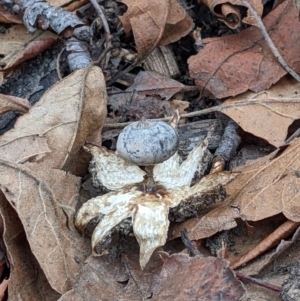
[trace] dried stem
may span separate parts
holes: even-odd
[[[189,252],[191,256],[195,256],[197,255],[202,257],[203,256],[200,252],[193,244],[189,238],[188,235],[186,228],[182,228],[180,231],[181,235],[181,239],[183,243],[189,251]]]
[[[236,277],[242,281],[247,281],[257,285],[268,289],[276,292],[280,292],[281,288],[281,287],[271,284],[255,278],[251,277],[247,275],[245,275],[241,273],[236,273]]]
[[[180,118],[187,118],[194,117],[210,113],[217,111],[222,109],[222,106],[217,106],[209,108],[200,111],[190,112],[191,113],[182,114],[181,113]],[[130,121],[132,122],[116,123],[106,123],[104,126],[104,128],[122,128],[136,121]],[[162,121],[170,121],[173,117],[174,116],[170,116],[168,117],[155,119],[155,120]]]
[[[103,27],[107,37],[110,36],[110,29],[106,18],[104,13],[102,9],[98,3],[97,0],[90,0],[90,1],[93,5],[102,22]]]
[[[262,34],[273,54],[277,59],[284,69],[294,78],[299,82],[300,82],[300,76],[294,71],[290,68],[281,55],[272,41],[260,17],[256,11],[252,6],[247,0],[241,0],[244,5],[248,8],[255,19],[257,23],[257,25],[261,31]]]
[[[154,165],[147,165],[149,166],[145,166],[145,170],[147,174],[147,182],[145,187],[145,191],[147,192],[151,192],[153,189],[155,185],[155,183],[153,173]]]
[[[63,78],[61,73],[60,70],[60,61],[62,53],[65,51],[66,47],[64,47],[59,53],[56,60],[56,68],[57,74],[59,79],[62,80],[62,78]]]

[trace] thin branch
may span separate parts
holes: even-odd
[[[191,256],[195,256],[199,255],[199,256],[203,257],[203,256],[200,252],[193,244],[189,238],[188,235],[186,228],[182,228],[180,232],[181,234],[181,239],[183,243],[189,251],[189,252]]]
[[[222,109],[224,107],[220,106],[216,106],[209,108],[199,111],[192,112],[180,115],[181,118],[189,118],[198,116],[214,112]],[[104,128],[122,128],[136,121],[130,121],[132,122],[116,123],[106,123],[104,126]],[[155,119],[155,120],[164,121],[168,121],[172,119],[172,115],[168,117]]]
[[[281,291],[281,287],[265,282],[259,279],[254,278],[250,276],[242,274],[243,273],[236,273],[236,277],[242,281],[247,281],[257,285],[268,289],[276,292],[280,292]]]
[[[64,47],[59,53],[56,60],[56,68],[57,74],[59,79],[62,80],[62,78],[63,78],[61,73],[60,70],[60,61],[62,53],[65,51],[66,47]]]
[[[100,18],[102,22],[103,27],[106,34],[106,36],[110,36],[110,29],[105,15],[102,9],[98,3],[97,0],[90,0],[90,1],[93,5]]]
[[[300,77],[295,71],[290,68],[281,55],[272,41],[260,17],[256,11],[252,6],[247,0],[241,0],[244,5],[248,8],[255,19],[257,23],[257,25],[261,31],[262,34],[273,54],[277,59],[284,69],[295,79],[299,82],[300,82]]]

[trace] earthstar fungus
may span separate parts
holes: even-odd
[[[131,157],[121,154],[127,161],[114,152],[102,147],[91,146],[87,149],[93,155],[92,165],[94,166],[91,172],[97,182],[112,191],[106,194],[91,199],[82,206],[77,213],[75,223],[78,229],[83,232],[88,223],[93,219],[99,217],[99,222],[92,235],[92,246],[94,255],[101,255],[98,247],[111,232],[117,226],[128,217],[132,217],[133,231],[140,246],[140,267],[144,268],[156,248],[166,243],[169,224],[169,208],[175,208],[182,202],[189,202],[200,199],[204,195],[232,180],[236,174],[225,172],[205,176],[193,186],[190,185],[207,148],[208,143],[206,138],[193,149],[185,161],[180,164],[180,160],[177,150],[178,143],[171,140],[179,137],[172,128],[171,135],[175,135],[170,141],[165,137],[163,141],[154,137],[162,138],[160,130],[146,144],[155,141],[162,145],[147,146],[147,153],[152,155],[152,159],[144,164],[140,155]],[[165,161],[158,159],[156,153],[161,151],[161,147],[166,148],[167,155]],[[134,163],[146,165],[153,164],[148,174]],[[164,128],[168,131],[169,124],[159,125],[160,129]],[[152,121],[145,126],[158,126]],[[135,139],[133,134],[130,138]],[[145,142],[147,137],[143,137]]]

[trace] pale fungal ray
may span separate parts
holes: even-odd
[[[75,225],[79,230],[83,231],[86,225],[94,218],[98,216],[104,215],[108,215],[115,211],[122,210],[122,208],[125,208],[131,204],[129,203],[134,203],[135,197],[139,197],[144,193],[140,191],[136,191],[136,187],[132,187],[132,188],[126,191],[122,191],[122,193],[118,192],[111,192],[107,194],[97,197],[91,199],[83,205],[77,213],[75,221]]]
[[[142,182],[146,173],[137,166],[131,163],[126,162],[125,160],[120,157],[114,152],[109,150],[103,147],[90,146],[92,147],[86,148],[93,156],[93,159],[91,163],[92,169],[94,168],[97,179],[97,181],[107,188],[111,190],[119,190],[126,186]]]
[[[208,146],[208,141],[206,137],[194,148],[188,156],[187,159],[183,161],[181,165],[179,165],[179,156],[177,152],[169,159],[161,163],[156,165],[153,172],[155,181],[156,181],[163,185],[168,189],[174,188],[175,187],[190,186],[192,180],[199,164],[200,164],[206,151]]]
[[[166,243],[168,228],[169,228],[168,211],[168,207],[163,203],[155,202],[148,202],[143,204],[139,204],[136,211],[133,216],[133,230],[138,242],[140,246],[140,265],[142,269],[143,269],[149,260],[151,256],[157,247],[162,246]]]

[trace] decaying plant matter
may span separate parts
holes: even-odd
[[[127,162],[114,152],[108,150],[104,147],[91,146],[88,150],[93,154],[92,164],[94,168],[92,172],[96,181],[112,191],[104,195],[93,198],[83,205],[77,214],[75,224],[82,232],[89,222],[97,216],[100,220],[92,236],[92,246],[94,254],[101,254],[105,251],[107,246],[105,240],[120,223],[128,217],[132,217],[133,231],[140,246],[140,266],[144,268],[156,248],[165,244],[169,225],[169,208],[172,208],[185,218],[195,214],[196,210],[191,210],[191,207],[199,207],[203,202],[203,197],[207,194],[212,195],[212,191],[218,190],[223,185],[235,177],[234,173],[224,172],[205,176],[192,187],[191,184],[195,173],[198,169],[207,148],[207,138],[194,148],[185,161],[180,166],[180,159],[177,152],[169,159],[161,163],[154,165],[153,174],[147,177],[147,173],[136,165]],[[180,205],[184,204],[185,209]]]

